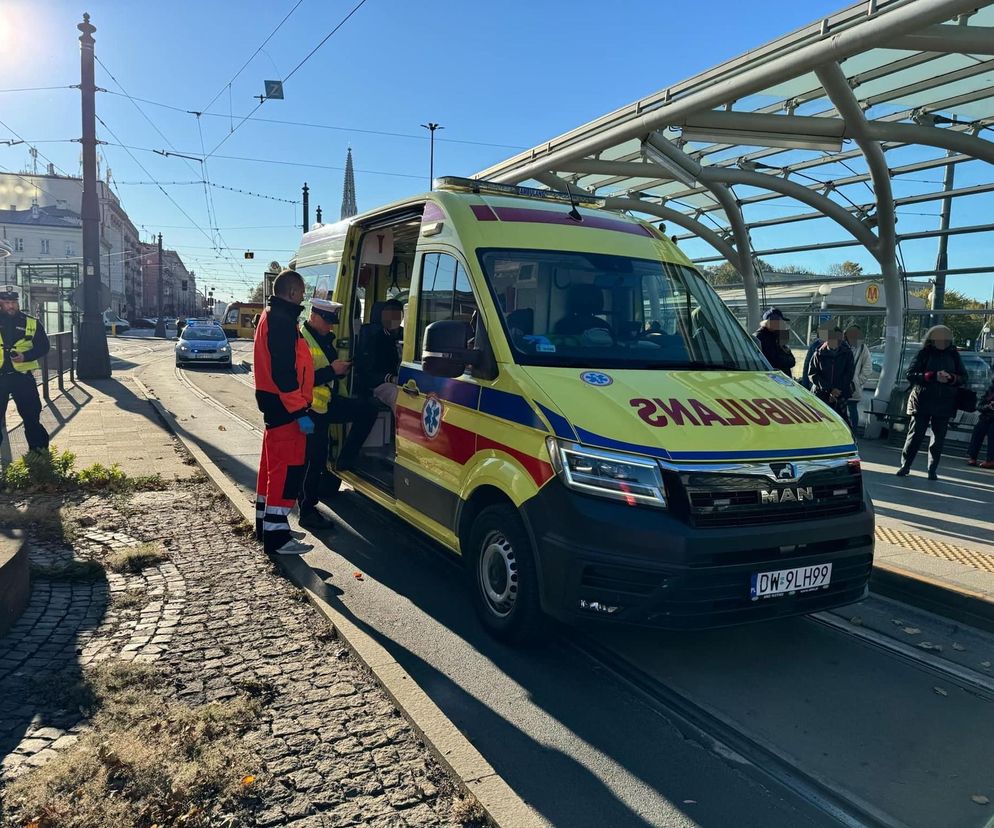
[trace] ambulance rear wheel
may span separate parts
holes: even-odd
[[[514,507],[500,503],[483,509],[474,521],[470,535],[467,564],[475,608],[486,630],[497,639],[513,644],[521,644],[538,638],[541,632],[543,619],[539,601],[537,573],[533,552],[525,529]]]

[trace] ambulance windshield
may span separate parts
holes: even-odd
[[[756,345],[701,276],[689,267],[662,261],[569,251],[489,249],[479,251],[481,264],[504,317],[504,326],[517,361],[523,364],[580,367],[619,367],[673,369],[769,370]]]

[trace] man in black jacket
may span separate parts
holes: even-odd
[[[387,300],[374,306],[371,322],[363,327],[359,337],[357,359],[357,375],[358,387],[362,393],[370,394],[391,407],[395,406],[397,391],[397,377],[400,361],[398,348],[402,337],[403,304],[396,300]]]
[[[852,387],[854,374],[854,360],[852,350],[844,343],[842,330],[837,327],[828,332],[827,339],[813,354],[810,363],[808,376],[814,393],[845,418],[845,407]]]
[[[795,359],[788,346],[789,340],[789,319],[785,317],[779,308],[770,308],[764,313],[760,327],[755,334],[763,354],[774,369],[792,377],[792,369],[795,364]]]
[[[39,368],[38,360],[46,355],[51,347],[42,325],[37,319],[22,312],[19,305],[19,294],[15,285],[0,286],[0,391],[0,420],[4,419],[11,396],[23,422],[29,451],[47,451],[50,436],[40,422],[41,404],[33,371]],[[0,429],[0,442],[3,438],[4,429]]]

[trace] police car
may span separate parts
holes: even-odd
[[[181,367],[191,364],[220,364],[227,367],[231,367],[231,348],[225,333],[217,321],[206,322],[195,320],[188,320],[179,337],[175,349],[176,366]]]

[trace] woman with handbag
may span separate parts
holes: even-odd
[[[898,477],[907,475],[929,427],[933,435],[929,450],[928,479],[938,480],[937,470],[949,423],[957,409],[957,389],[966,383],[967,373],[960,356],[953,343],[952,333],[947,326],[938,325],[931,328],[926,334],[921,351],[917,354],[907,373],[907,378],[912,387],[907,408],[911,421],[902,454],[902,464],[897,473]]]
[[[989,469],[994,469],[994,377],[978,403],[977,408],[979,417],[972,434],[968,450],[968,465]],[[978,457],[985,438],[987,442],[986,460],[978,464]]]

